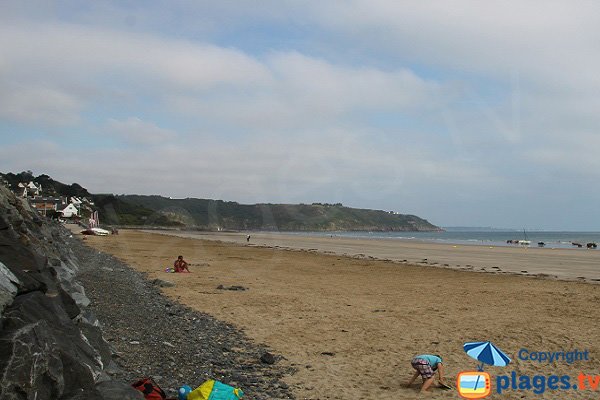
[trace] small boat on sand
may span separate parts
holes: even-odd
[[[81,234],[86,235],[106,236],[110,233],[109,231],[101,228],[93,227],[94,228],[89,228],[81,231]]]

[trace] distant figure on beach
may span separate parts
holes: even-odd
[[[435,371],[438,371],[439,375],[439,381],[440,385],[446,385],[444,379],[444,373],[442,359],[439,355],[422,354],[414,357],[411,362],[412,367],[416,370],[411,379],[407,382],[406,386],[409,387],[412,385],[419,375],[421,376],[423,383],[422,382],[421,392],[425,392],[430,388],[434,381],[435,375]]]
[[[188,263],[184,260],[182,255],[179,255],[177,259],[174,263],[174,268],[176,273],[187,271],[189,273],[190,271],[188,267]]]
[[[247,235],[246,238],[247,242],[251,241],[250,240],[250,235]]]

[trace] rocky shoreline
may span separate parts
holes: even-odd
[[[169,300],[160,293],[160,282],[150,282],[142,275],[113,257],[90,248],[61,225],[43,218],[22,199],[0,184],[0,398],[8,400],[114,400],[143,399],[142,394],[131,387],[131,383],[149,375],[172,397],[179,386],[185,384],[196,387],[209,377],[242,388],[249,399],[293,399],[289,388],[280,378],[295,371],[280,365],[264,346],[255,344],[234,327]]]
[[[80,262],[79,280],[84,286],[91,301],[90,308],[98,317],[105,338],[115,350],[114,358],[123,369],[110,372],[114,378],[126,382],[133,382],[141,377],[150,376],[169,394],[174,395],[174,390],[185,384],[195,387],[207,379],[216,379],[242,389],[248,399],[289,399],[293,397],[287,385],[281,381],[282,376],[293,371],[268,362],[269,357],[263,357],[269,350],[253,343],[234,327],[172,301],[160,293],[161,281],[148,281],[144,276],[113,257],[85,246],[80,240],[72,238],[70,244]]]

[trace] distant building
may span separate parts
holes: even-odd
[[[62,217],[66,218],[70,218],[79,216],[79,211],[77,207],[72,203],[70,203],[64,208],[60,211],[62,213]]]
[[[67,204],[65,197],[47,197],[37,196],[39,197],[30,198],[29,201],[30,205],[43,215],[47,215],[48,213],[53,212],[64,209]]]
[[[70,203],[74,205],[75,207],[80,208],[82,202],[83,201],[76,197],[71,197],[70,202]]]
[[[22,197],[30,197],[41,196],[42,194],[42,185],[40,184],[36,184],[35,182],[31,181],[28,183],[20,183],[18,184],[19,192],[18,194]]]

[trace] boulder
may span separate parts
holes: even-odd
[[[15,296],[18,290],[17,285],[20,283],[17,277],[0,261],[0,318],[6,306],[12,303]]]
[[[66,242],[69,233],[57,223],[44,220],[22,199],[15,197],[0,183],[0,400],[114,400],[143,399],[142,394],[126,384],[113,381],[109,374],[118,370],[113,361],[111,346],[104,340],[97,318],[86,308],[90,302],[83,287],[75,281],[78,265],[74,254]]]
[[[85,388],[93,388],[96,376],[100,374],[103,365],[101,356],[90,344],[88,339],[69,317],[62,307],[62,303],[58,297],[49,297],[37,291],[16,297],[12,305],[5,310],[3,328],[0,337],[0,360],[4,360],[0,365],[0,398],[6,398],[11,393],[27,393],[39,399],[58,399]]]

